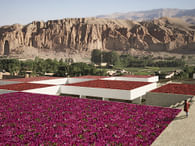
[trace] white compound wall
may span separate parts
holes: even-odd
[[[104,78],[101,80],[115,80],[128,81],[132,81],[147,82],[158,82],[159,81],[159,77],[158,76],[154,76],[146,78],[131,77],[125,77],[119,76],[121,77],[116,77]]]

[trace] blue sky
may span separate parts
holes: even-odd
[[[4,25],[8,25],[16,23],[23,24],[27,24],[35,20],[43,20],[45,21],[55,19],[59,19],[73,17],[73,18],[78,17],[88,17],[95,16],[103,14],[111,14],[115,12],[124,12],[135,11],[155,9],[162,8],[171,8],[190,9],[195,8],[195,0],[0,0],[0,26]]]

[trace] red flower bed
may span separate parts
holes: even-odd
[[[52,86],[53,85],[40,84],[26,83],[18,83],[16,84],[2,85],[1,84],[0,89],[4,89],[11,90],[20,91],[32,89],[40,88]]]
[[[9,80],[9,81],[13,81],[26,82],[38,81],[45,80],[55,79],[59,79],[61,77],[51,77],[43,76],[39,76],[41,77],[36,77],[24,78],[10,79]]]
[[[195,95],[195,85],[191,84],[169,84],[165,85],[150,92],[154,92],[169,93],[178,94],[191,95]]]
[[[82,83],[66,84],[69,86],[78,86],[85,87],[100,88],[108,88],[113,89],[128,90],[134,89],[142,86],[150,84],[151,83],[144,82],[140,82],[128,81],[124,81],[108,80],[92,80],[94,81],[80,82]]]

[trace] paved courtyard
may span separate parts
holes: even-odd
[[[171,123],[154,142],[152,145],[153,146],[195,146],[195,97],[194,97],[191,103],[191,105],[188,118],[186,118],[185,113],[183,110],[179,113],[175,119]],[[183,108],[182,106],[179,108]]]

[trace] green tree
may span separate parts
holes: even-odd
[[[23,75],[24,75],[26,71],[33,71],[33,67],[34,61],[30,59],[29,59],[25,61],[21,61],[21,65],[20,74]]]
[[[53,73],[57,71],[58,67],[58,62],[55,60],[50,59],[46,59],[45,62],[45,66],[46,72],[51,73]]]
[[[69,68],[68,64],[62,64],[58,66],[57,70],[54,75],[56,76],[65,77],[69,75]]]
[[[111,65],[115,65],[119,64],[119,54],[118,56],[117,52],[113,51],[109,52],[108,52],[104,54],[104,59],[106,63]]]
[[[20,61],[16,59],[10,59],[8,65],[7,63],[8,67],[8,70],[11,74],[12,75],[18,74],[20,70],[21,65],[20,67]]]
[[[102,59],[101,56],[102,58],[101,54],[102,54],[100,50],[96,49],[94,49],[91,54],[91,62],[95,63],[96,64],[100,64],[102,61]]]
[[[33,72],[38,73],[40,75],[44,75],[46,71],[46,67],[44,59],[38,58],[40,57],[35,57],[34,63],[33,66]]]

